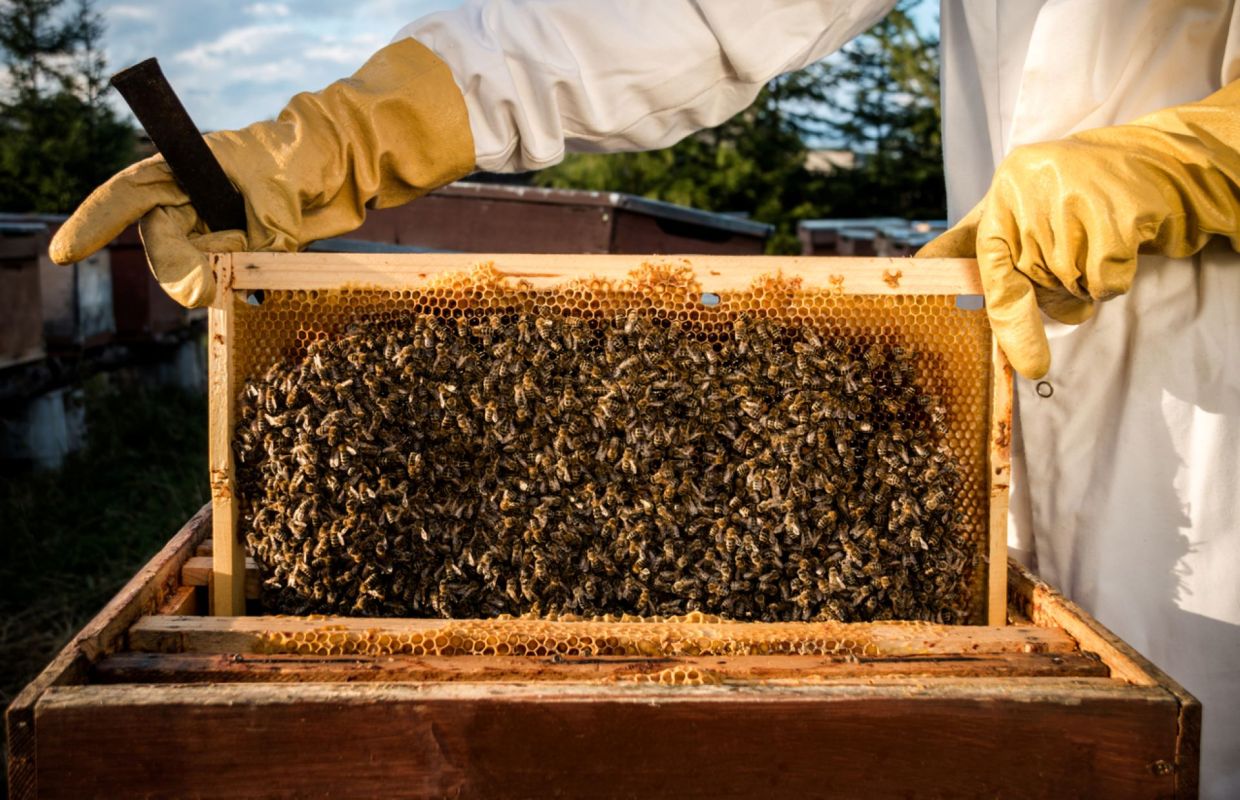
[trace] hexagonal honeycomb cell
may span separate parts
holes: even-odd
[[[812,655],[857,658],[884,655],[880,648],[856,625],[829,623],[811,626],[772,623],[712,624],[704,614],[679,617],[640,619],[601,618],[569,622],[548,619],[446,620],[440,625],[412,631],[357,630],[330,623],[308,630],[266,632],[259,636],[256,653],[331,656],[423,656],[508,655],[580,657],[630,656],[635,657]],[[696,668],[680,666],[638,678],[668,685],[690,685],[718,682],[718,677]],[[916,641],[924,624],[907,623],[909,641]]]
[[[739,328],[759,326],[845,343],[852,353],[866,353],[867,348],[911,353],[919,391],[941,403],[943,410],[941,445],[956,466],[960,479],[949,501],[956,512],[953,539],[966,553],[960,616],[947,621],[984,621],[988,523],[987,456],[991,332],[984,312],[959,309],[952,296],[847,296],[836,287],[808,287],[775,274],[758,277],[747,290],[719,292],[708,305],[692,269],[676,263],[653,263],[621,282],[587,277],[544,288],[506,279],[487,264],[465,273],[443,275],[400,290],[358,287],[339,291],[267,291],[261,306],[237,300],[232,354],[241,406],[255,403],[244,391],[276,366],[311,359],[318,348],[364,326],[406,326],[411,319],[435,319],[475,334],[497,324],[532,332],[545,320],[569,320],[587,330],[630,324],[636,318],[699,344],[707,359],[733,341]],[[503,641],[490,639],[485,628],[445,627],[436,641],[354,641],[324,636],[282,644],[301,652],[440,652],[628,654],[665,649],[645,638],[583,642],[551,641],[534,633]],[[352,579],[358,586],[385,580],[382,556],[361,557],[344,542],[349,532],[340,529],[315,541],[289,536],[300,563]],[[256,553],[274,596],[294,590],[305,575],[294,570],[279,573],[266,553]],[[333,608],[330,596],[314,608],[345,613],[385,614],[384,607],[350,599],[350,607]],[[355,513],[367,514],[366,495],[384,488],[366,484],[340,490],[355,492]],[[361,457],[355,442],[339,442],[333,456],[342,463]],[[690,641],[673,646],[679,652],[716,653],[716,644]],[[442,518],[461,513],[456,497],[436,498]],[[243,497],[243,518],[252,521],[265,500]],[[549,604],[536,596],[520,606],[521,611],[544,615]],[[835,652],[840,643],[821,642],[805,652]],[[448,534],[434,530],[408,533],[426,538]],[[450,581],[451,564],[444,564],[439,581]],[[658,604],[651,602],[642,616],[657,616]],[[512,376],[504,391],[520,385],[520,376]],[[294,519],[300,510],[290,506],[283,516]],[[536,534],[527,549],[536,560]],[[372,527],[383,528],[383,519],[372,519]],[[297,491],[280,483],[289,498]],[[529,450],[528,459],[537,460],[540,452]],[[361,412],[345,407],[350,418]],[[284,501],[268,494],[267,503]],[[263,436],[261,419],[254,427]],[[439,402],[458,402],[444,395]],[[484,408],[488,397],[476,398]],[[553,443],[540,443],[549,452]]]

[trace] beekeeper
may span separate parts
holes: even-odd
[[[978,257],[994,330],[1019,373],[1011,543],[1038,571],[1196,694],[1204,704],[1203,782],[1210,797],[1240,797],[1240,265],[1240,26],[1240,14],[1229,0],[942,0],[944,150],[950,216],[963,220],[922,254]],[[553,166],[569,151],[659,149],[745,109],[768,80],[827,56],[887,13],[892,0],[628,0],[468,0],[458,8],[414,21],[349,80],[295,98],[276,121],[209,136],[213,150],[248,201],[248,231],[208,233],[158,157],[129,168],[95,192],[60,230],[51,252],[62,264],[83,258],[139,218],[152,269],[169,293],[187,306],[210,303],[215,288],[202,249],[291,249],[357,228],[367,208],[401,204],[472,171],[513,172]]]

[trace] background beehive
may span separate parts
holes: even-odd
[[[926,391],[940,399],[947,409],[947,447],[961,466],[961,490],[955,499],[964,539],[971,544],[974,556],[967,579],[973,593],[972,622],[984,620],[986,595],[985,559],[990,532],[988,462],[991,355],[990,334],[984,311],[959,309],[954,294],[851,294],[843,276],[826,274],[812,284],[765,273],[745,288],[728,288],[707,297],[692,270],[675,262],[648,266],[624,280],[586,278],[528,282],[505,280],[497,271],[483,267],[468,273],[410,276],[400,288],[268,289],[259,305],[247,303],[242,292],[232,297],[233,334],[230,341],[233,370],[231,389],[234,393],[278,360],[302,355],[311,341],[334,335],[361,320],[389,320],[410,312],[449,316],[557,313],[604,319],[632,309],[675,323],[708,342],[723,334],[742,317],[764,317],[791,326],[814,329],[823,337],[846,336],[865,342],[907,347],[917,354],[919,375]],[[898,287],[900,273],[887,270],[885,284]],[[709,267],[702,276],[711,288]]]

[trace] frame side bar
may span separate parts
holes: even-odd
[[[236,397],[231,345],[234,335],[233,257],[230,253],[213,256],[217,288],[216,299],[209,311],[208,356],[209,366],[209,456],[213,519],[213,575],[210,591],[211,614],[225,616],[239,616],[245,614],[245,551],[238,539],[233,462],[231,444]]]
[[[992,372],[991,415],[988,467],[989,497],[989,544],[987,625],[996,626],[1006,625],[1007,615],[1008,550],[1007,548],[1013,402],[1013,371],[996,338],[992,337]]]

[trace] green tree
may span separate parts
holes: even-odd
[[[783,87],[777,82],[764,88],[754,105],[718,127],[693,134],[672,147],[656,151],[618,154],[578,154],[567,157],[564,162],[533,176],[538,185],[561,188],[621,191],[709,210],[747,212],[752,218],[777,225],[774,249],[780,252],[791,250],[796,241],[794,213],[811,213],[813,206],[805,191],[813,184],[805,166],[806,147],[793,123],[781,109],[780,99]]]
[[[814,100],[808,111],[793,112],[803,133],[857,152],[857,167],[828,175],[822,188],[834,209],[848,209],[839,216],[902,216],[908,218],[940,218],[947,214],[942,160],[938,39],[919,30],[912,13],[918,2],[905,2],[861,37],[846,45],[837,57],[812,66],[794,79],[802,85],[800,93]]]
[[[72,210],[93,188],[134,159],[134,133],[103,100],[106,66],[99,46],[105,27],[91,0],[80,0],[69,8],[63,0],[0,0],[0,52],[7,74],[7,89],[0,97],[0,211],[62,212]]]
[[[906,216],[912,218],[938,218],[946,215],[939,132],[938,40],[918,29],[913,13],[920,0],[905,0],[884,19],[837,54],[802,71],[773,80],[750,107],[718,127],[694,134],[668,149],[642,153],[569,155],[561,164],[533,175],[534,183],[550,187],[621,191],[717,211],[740,212],[776,226],[770,252],[797,252],[796,224],[799,219],[818,217]],[[806,170],[807,144],[843,148],[857,152],[858,165],[826,174]]]

